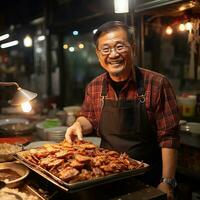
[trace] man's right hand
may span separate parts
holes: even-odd
[[[71,143],[76,139],[81,140],[83,139],[82,128],[79,122],[77,120],[73,125],[68,128],[65,135],[65,140],[66,138],[67,142]]]

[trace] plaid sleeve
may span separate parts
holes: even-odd
[[[94,99],[92,95],[92,86],[89,84],[86,88],[85,92],[85,96],[84,101],[82,105],[81,112],[80,110],[79,116],[83,116],[85,117],[89,120],[95,130],[97,127],[97,121],[94,109],[94,103],[93,105]]]
[[[170,83],[167,78],[164,77],[161,81],[160,93],[157,97],[155,111],[155,116],[157,129],[158,139],[160,146],[161,147],[172,148],[176,148],[179,146],[180,140],[178,132],[179,118],[179,113],[175,94],[173,89]]]

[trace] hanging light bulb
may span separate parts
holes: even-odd
[[[185,25],[186,30],[191,31],[192,29],[192,23],[191,22],[187,22]]]
[[[79,49],[83,49],[84,48],[84,44],[83,43],[79,43],[81,44],[78,44]]]
[[[25,37],[23,43],[24,41],[24,46],[27,47],[32,47],[32,38],[28,35]]]
[[[63,49],[68,49],[69,45],[68,44],[64,44],[63,47]]]
[[[114,0],[114,12],[117,13],[128,13],[129,11],[129,0]]]
[[[167,26],[166,30],[165,31],[167,35],[171,35],[173,32],[173,30],[171,26]]]
[[[181,32],[185,31],[186,28],[184,24],[182,23],[180,24],[179,25],[179,31],[181,31]]]
[[[31,111],[32,109],[32,107],[30,103],[28,102],[24,102],[26,103],[22,103],[21,105],[23,112],[26,112],[27,113]]]

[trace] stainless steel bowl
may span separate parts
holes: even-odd
[[[14,160],[13,155],[18,152],[22,150],[22,146],[17,145],[13,144],[4,143],[0,143],[0,162],[3,162],[10,161]]]
[[[7,187],[12,188],[13,188],[17,187],[23,183],[24,179],[28,176],[29,172],[29,169],[25,166],[19,163],[13,162],[3,162],[5,163],[0,163],[0,171],[6,169],[12,170],[12,171],[16,172],[19,176],[20,177],[13,180],[3,180],[1,180],[5,182]],[[2,179],[2,177],[0,178]]]
[[[0,120],[0,132],[1,136],[15,135],[26,134],[30,133],[34,129],[34,125],[27,120],[28,119],[18,118],[6,118],[8,119],[4,119]]]

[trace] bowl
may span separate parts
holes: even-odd
[[[19,186],[23,183],[24,179],[28,176],[29,172],[29,169],[25,166],[19,163],[13,162],[3,162],[5,163],[0,163],[0,176],[1,180],[5,182],[7,187],[12,188],[18,187]],[[13,180],[10,180],[7,178],[10,171],[12,179]],[[15,178],[13,174],[17,174],[19,176]],[[5,174],[6,174],[5,180],[4,178]],[[8,173],[4,173],[5,172],[6,172]]]
[[[33,129],[34,127],[35,126],[26,119],[22,118],[6,118],[8,119],[4,119],[0,120],[0,130],[1,134],[5,134],[6,135],[11,134],[18,135],[26,133],[26,134],[31,132]]]
[[[0,162],[3,162],[10,161],[14,160],[13,155],[18,152],[22,150],[22,147],[17,145],[5,143],[0,143]]]
[[[66,132],[67,127],[65,126],[61,126],[61,124],[60,123],[55,125],[51,127],[50,125],[49,128],[45,128],[44,126],[44,122],[46,121],[41,121],[43,122],[38,122],[36,125],[37,133],[36,133],[38,137],[42,139],[43,140],[52,140],[51,137],[51,136],[49,132],[53,132],[51,131],[58,133],[62,130],[65,129]],[[54,132],[53,134],[55,134]]]
[[[43,124],[43,122],[40,122],[36,123],[36,134],[39,138],[43,140],[47,140],[46,135],[44,132],[45,127],[44,129]]]
[[[61,125],[61,121],[57,118],[48,118],[43,121],[43,126],[45,129],[50,128],[56,127]]]
[[[24,123],[26,124],[30,122],[26,119],[22,118],[7,118],[5,119],[1,119],[0,122],[0,126],[3,125],[9,124]]]
[[[59,142],[63,140],[64,140],[66,131],[68,127],[66,126],[59,126],[57,127],[49,128],[44,130],[44,133],[46,133],[46,136],[47,140]]]
[[[80,112],[81,108],[80,106],[67,106],[62,109],[67,113],[65,114],[72,113],[76,116],[79,112]]]
[[[66,124],[67,126],[71,126],[75,121],[77,117],[79,112],[80,112],[81,108],[80,106],[66,106],[68,107],[64,107],[63,110],[65,111],[66,115]]]

